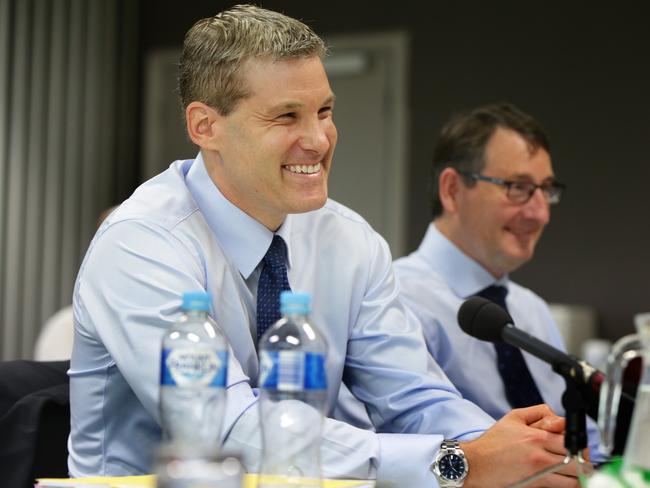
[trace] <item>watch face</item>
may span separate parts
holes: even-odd
[[[455,454],[449,454],[442,457],[439,462],[439,468],[441,475],[450,480],[457,480],[461,478],[465,473],[465,464],[463,459],[459,456]]]

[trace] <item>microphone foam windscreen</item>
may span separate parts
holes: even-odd
[[[502,342],[501,333],[506,324],[513,324],[512,319],[508,313],[498,305],[482,297],[475,296],[467,300],[461,305],[457,316],[459,325],[464,332],[472,336],[481,340],[493,342]]]

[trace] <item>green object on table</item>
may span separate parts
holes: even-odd
[[[614,457],[611,462],[603,465],[591,476],[585,480],[581,480],[582,487],[591,488],[650,488],[650,472],[643,470],[634,468],[626,470],[623,469],[623,458],[619,457]]]

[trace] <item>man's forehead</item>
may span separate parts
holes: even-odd
[[[541,146],[532,144],[522,135],[515,131],[507,128],[498,127],[489,139],[485,149],[484,160],[485,165],[483,169],[507,169],[517,174],[526,175],[533,171],[547,170],[552,175],[552,169],[551,158],[547,151]]]
[[[322,104],[334,104],[335,96],[331,89],[321,59],[317,56],[303,58],[295,58],[276,60],[266,57],[249,58],[243,63],[240,73],[240,82],[244,84],[249,96],[260,95],[264,97],[261,101],[267,110],[296,110],[314,102]],[[314,63],[318,63],[321,67],[314,69]]]

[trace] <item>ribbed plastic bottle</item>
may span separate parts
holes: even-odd
[[[183,295],[183,313],[178,321],[169,328],[162,341],[160,389],[160,409],[163,432],[167,438],[178,444],[187,444],[198,445],[208,450],[217,451],[220,447],[222,422],[226,406],[226,390],[228,355],[227,341],[217,325],[208,314],[211,301],[210,295],[205,292],[188,292]]]
[[[325,365],[327,352],[326,339],[309,318],[312,297],[306,293],[282,292],[280,299],[281,319],[268,329],[259,341],[260,375],[259,379],[263,450],[260,472],[262,476],[259,486],[266,488],[285,486],[298,487],[322,486],[321,475],[320,451],[323,417],[327,390]]]

